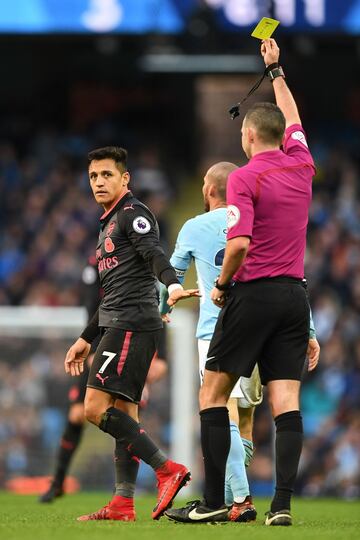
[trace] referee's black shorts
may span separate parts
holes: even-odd
[[[305,361],[309,336],[309,324],[310,310],[306,292],[300,280],[283,277],[266,278],[244,283],[237,283],[231,288],[225,305],[220,313],[210,345],[206,366],[208,370],[232,373],[241,376],[250,377],[256,363],[258,363],[262,384],[266,385],[269,381],[283,379],[300,380]]]
[[[157,348],[161,330],[145,332],[129,331],[116,328],[105,328],[100,342],[97,348],[90,371],[87,386],[103,391],[117,398],[136,403],[140,402],[143,389],[151,362]]]

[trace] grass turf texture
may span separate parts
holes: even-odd
[[[264,512],[269,508],[269,501],[264,499],[256,499],[256,507],[258,511],[258,519],[255,523],[247,524],[226,523],[221,525],[195,524],[184,525],[173,523],[164,518],[159,521],[152,521],[150,517],[155,501],[155,497],[137,497],[137,522],[131,523],[113,522],[109,521],[80,523],[75,521],[77,516],[97,510],[108,501],[108,495],[99,493],[69,495],[58,500],[52,504],[39,504],[34,496],[22,496],[0,492],[0,538],[6,540],[83,540],[116,540],[122,539],[127,540],[188,540],[192,538],[199,540],[233,540],[241,536],[246,540],[257,540],[273,538],[283,538],[287,540],[322,539],[349,539],[354,540],[360,538],[360,502],[347,502],[336,500],[295,500],[293,504],[293,515],[295,524],[291,527],[264,527],[263,522]],[[184,501],[178,498],[175,506],[180,506]]]

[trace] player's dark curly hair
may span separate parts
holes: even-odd
[[[284,115],[278,106],[273,103],[267,102],[260,102],[255,104],[246,112],[245,121],[253,125],[257,132],[259,137],[265,143],[281,145],[285,131],[286,123]]]
[[[94,149],[88,153],[88,166],[94,160],[111,159],[115,161],[116,165],[125,171],[127,170],[127,150],[121,147],[113,146],[108,146],[102,148]]]

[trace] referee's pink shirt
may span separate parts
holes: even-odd
[[[251,237],[248,253],[244,263],[234,275],[234,280],[244,282],[264,277],[287,276],[298,278],[304,278],[304,260],[308,215],[312,191],[312,179],[316,171],[312,157],[308,148],[304,132],[301,125],[295,124],[286,129],[282,149],[262,152],[251,158],[247,164],[230,174],[227,186],[228,226],[227,239],[242,236]]]

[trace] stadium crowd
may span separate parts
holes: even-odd
[[[305,376],[302,394],[302,406],[306,439],[299,474],[298,491],[306,496],[332,495],[352,499],[360,496],[360,339],[358,333],[360,323],[360,165],[347,149],[337,146],[325,146],[323,142],[312,149],[318,168],[310,217],[306,263],[309,290],[318,339],[322,347],[320,366],[314,373]],[[87,149],[94,142],[87,138],[40,129],[32,135],[31,147],[25,149],[11,139],[3,139],[0,147],[0,305],[72,306],[82,303],[79,284],[86,257],[93,252],[98,228],[99,209],[89,194],[84,158]],[[0,488],[10,478],[20,475],[36,475],[49,472],[52,454],[61,432],[65,416],[66,393],[71,383],[63,374],[63,354],[69,344],[59,341],[50,344],[40,340],[11,340],[2,336],[0,331],[1,353],[0,364]],[[159,218],[164,238],[168,241],[168,229],[163,219],[175,186],[170,185],[155,150],[144,147],[132,165],[135,191],[152,206]],[[267,495],[271,493],[273,472],[271,462],[272,436],[269,412],[263,405],[258,408],[255,424],[255,456],[249,471],[253,494]],[[151,430],[165,448],[169,441],[168,394],[165,382],[151,398],[145,421],[152,422]]]

